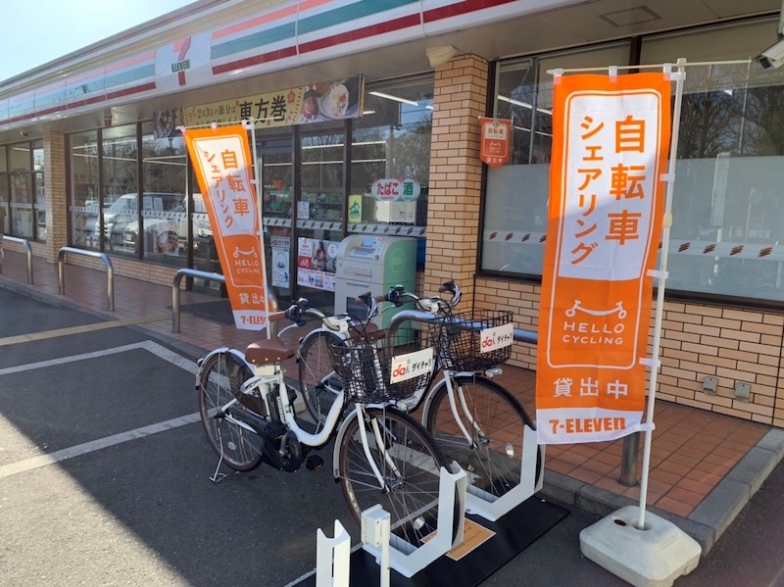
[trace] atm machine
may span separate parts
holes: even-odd
[[[336,257],[335,314],[347,313],[363,320],[367,317],[367,307],[356,304],[355,300],[359,295],[369,292],[374,296],[385,294],[398,284],[403,285],[407,291],[415,291],[417,242],[414,238],[354,234],[347,237],[340,243]],[[392,308],[390,304],[385,304],[373,323],[382,328],[386,328],[395,314],[405,308]]]

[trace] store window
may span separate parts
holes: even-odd
[[[348,204],[348,233],[405,236],[418,239],[418,267],[423,267],[428,195],[434,83],[432,75],[369,85],[366,93],[363,116],[354,123],[352,143],[351,187]]]
[[[753,22],[643,40],[641,62],[647,64],[673,62],[681,56],[692,62],[711,62],[715,64],[687,67],[680,124],[673,201],[673,221],[668,263],[668,290],[757,300],[764,303],[784,301],[784,251],[779,243],[784,242],[784,70],[763,70],[754,58],[742,63],[720,63],[732,60],[745,60],[756,55],[776,38],[777,19],[767,19]]]
[[[144,207],[142,211],[141,228],[138,220],[133,221],[124,228],[123,245],[138,255],[141,250],[144,258],[181,266],[186,265],[189,237],[189,201],[186,195],[187,157],[184,139],[181,135],[175,137],[155,138],[153,124],[149,122],[142,125],[142,187]],[[191,204],[204,212],[201,194],[192,194]]]
[[[298,291],[312,303],[328,313],[333,309],[337,255],[338,248],[343,238],[343,209],[345,197],[345,146],[346,140],[345,123],[341,121],[311,124],[300,127],[300,150],[301,154],[299,199],[295,201],[297,225],[296,241],[297,251],[297,279]]]
[[[0,226],[4,233],[30,240],[46,241],[45,201],[43,179],[43,149],[41,141],[35,141],[3,146],[0,150],[1,161],[0,166]],[[38,212],[44,210],[43,214]]]
[[[98,131],[82,132],[69,135],[70,162],[70,190],[68,207],[71,245],[96,250],[100,248],[99,232],[99,196],[100,192]]]
[[[0,232],[4,234],[10,234],[10,188],[7,163],[7,146],[0,146]]]
[[[557,68],[581,68],[628,64],[629,43],[620,43],[593,49],[498,63],[493,116],[513,121],[511,160],[502,167],[488,170],[481,261],[482,270],[518,276],[537,278],[541,276],[544,250],[543,238],[546,231],[552,133],[552,75],[546,71]]]
[[[257,141],[259,161],[256,168],[260,170],[262,190],[262,210],[264,225],[266,267],[272,288],[280,307],[284,307],[292,298],[293,280],[296,276],[291,257],[292,245],[293,189],[293,131],[287,128],[282,134],[280,130],[261,131],[257,136]]]
[[[33,182],[35,195],[34,212],[35,228],[36,239],[40,242],[46,242],[48,232],[46,210],[46,198],[44,164],[44,150],[42,141],[37,141],[32,144],[33,164]]]
[[[101,168],[104,251],[123,254],[132,254],[136,252],[133,245],[124,243],[125,230],[131,223],[139,221],[139,181],[138,154],[136,124],[103,129],[101,149],[102,155]],[[145,197],[144,202],[145,208],[152,208],[153,202]]]

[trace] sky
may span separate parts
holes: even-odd
[[[1,0],[3,30],[0,36],[0,54],[5,57],[0,63],[0,82],[96,42],[194,2],[193,0]]]

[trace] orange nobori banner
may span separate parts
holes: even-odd
[[[183,131],[190,156],[194,166],[213,232],[213,236],[222,268],[236,326],[241,329],[261,330],[266,326],[268,311],[263,260],[264,253],[259,235],[260,221],[253,181],[252,162],[247,131],[242,125],[187,130]]]
[[[665,191],[661,177],[665,173],[670,142],[670,82],[661,72],[610,76],[595,75],[563,75],[554,84],[553,135],[547,239],[545,249],[538,340],[536,407],[538,441],[549,444],[591,442],[616,439],[640,429],[645,404],[647,343],[650,325],[653,283],[649,273],[654,267],[661,235]]]

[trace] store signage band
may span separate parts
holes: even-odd
[[[661,234],[664,193],[661,178],[666,166],[670,123],[670,83],[661,72],[618,76],[564,75],[554,86],[553,142],[547,236],[542,283],[537,366],[537,432],[540,442],[554,444],[612,440],[641,429],[645,400],[647,343],[649,334],[653,284],[649,272],[654,266]]]
[[[364,77],[360,75],[354,77],[306,86],[273,91],[183,108],[182,115],[185,126],[192,127],[213,124],[229,124],[252,119],[258,128],[278,127],[352,118],[361,116],[364,91]]]

